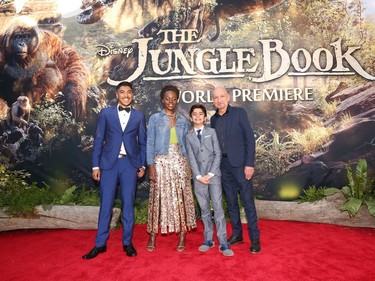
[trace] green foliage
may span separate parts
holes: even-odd
[[[148,200],[142,200],[136,199],[135,204],[134,210],[135,216],[135,224],[145,224],[147,223],[148,211]]]
[[[322,200],[325,197],[324,190],[323,188],[316,188],[315,186],[311,186],[307,189],[303,190],[303,192],[304,194],[300,196],[298,202],[302,203],[303,202],[314,202]]]
[[[8,171],[4,166],[0,166],[0,189],[2,193],[8,193],[16,191],[21,187],[27,187],[28,185],[26,179],[30,177],[30,174],[25,172],[26,171]]]
[[[75,201],[77,205],[90,206],[99,206],[100,204],[100,194],[99,190],[95,189],[90,189],[92,190],[85,190],[78,193],[79,195]],[[115,203],[116,205],[116,200]]]
[[[39,103],[34,105],[33,109],[31,112],[31,118],[34,120],[38,120],[39,126],[43,129],[44,133],[44,146],[46,150],[57,149],[61,147],[66,141],[70,139],[74,136],[79,135],[83,132],[84,128],[84,124],[81,122],[76,122],[71,113],[66,110],[62,104],[62,101],[59,101],[59,97],[54,100],[44,100]]]
[[[44,209],[51,209],[53,204],[64,205],[73,205],[98,206],[100,202],[99,197],[99,191],[95,190],[88,190],[84,189],[80,190],[75,186],[68,189],[60,196],[51,190],[50,186],[39,187],[34,183],[29,184],[26,180],[30,178],[30,174],[23,170],[15,171],[8,170],[4,167],[0,165],[0,207],[4,207],[6,212],[10,215],[15,216],[27,217],[36,215],[35,206],[42,205]]]
[[[51,209],[53,205],[69,205],[92,206],[100,206],[100,199],[99,190],[93,189],[86,189],[85,186],[80,190],[77,186],[73,186],[65,190],[65,192],[61,195],[56,194],[48,185],[40,188],[34,183],[30,184],[26,181],[31,175],[23,170],[19,171],[11,171],[0,165],[0,207],[4,207],[7,214],[14,216],[29,217],[37,215],[35,207],[41,204],[45,210]],[[135,222],[138,224],[142,224],[147,223],[148,200],[135,200]],[[115,207],[121,207],[121,203],[117,198],[115,201]]]
[[[340,207],[340,211],[349,211],[350,216],[354,216],[358,213],[359,209],[362,205],[366,205],[371,215],[375,216],[375,179],[368,179],[367,170],[367,164],[366,160],[360,159],[358,163],[354,172],[349,164],[347,167],[347,173],[348,185],[342,188],[342,192],[346,199],[345,203]]]
[[[369,211],[372,216],[375,216],[375,199],[374,199],[375,197],[372,197],[372,200],[366,200],[368,199],[363,200],[363,202],[366,206],[367,204],[367,207]]]
[[[94,189],[87,190],[84,188],[80,191],[77,186],[72,186],[71,188],[67,189],[61,197],[61,199],[55,204],[64,205],[70,205],[91,206],[99,206],[100,204],[100,200],[99,191]]]
[[[340,211],[347,211],[351,217],[356,215],[362,205],[366,205],[371,215],[375,217],[375,177],[371,181],[368,177],[367,172],[367,163],[365,159],[360,159],[354,172],[349,164],[347,167],[347,173],[348,185],[343,187],[341,190],[336,188],[317,188],[313,185],[306,190],[304,190],[304,195],[299,196],[299,202],[315,202],[320,200],[335,193],[342,192],[346,199],[342,206],[340,206]]]
[[[77,187],[75,186],[74,186],[70,188],[65,191],[61,198],[59,202],[62,205],[64,205],[68,203],[68,202],[72,202],[72,200],[74,197],[73,193],[76,191]]]
[[[44,188],[40,188],[34,183],[29,184],[27,180],[31,175],[22,170],[18,171],[9,171],[4,167],[0,165],[0,207],[5,207],[8,214],[12,215],[25,217],[35,215],[35,207],[38,205],[48,205],[54,202],[56,195],[51,191],[49,186],[45,186]]]
[[[336,188],[328,187],[326,187],[318,188],[314,186],[310,186],[308,189],[304,190],[303,191],[304,194],[300,196],[298,201],[299,203],[308,202],[316,202],[321,200],[326,197],[334,194],[340,192],[340,190]]]
[[[11,196],[6,196],[7,202],[7,208],[6,210],[8,214],[15,216],[27,217],[29,216],[36,215],[35,210],[36,205],[49,205],[54,201],[56,196],[54,193],[50,192],[49,188],[40,188],[35,185],[31,185],[31,186],[21,190],[15,194],[11,194]]]

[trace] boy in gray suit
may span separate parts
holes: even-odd
[[[214,218],[217,230],[217,238],[220,245],[220,250],[224,256],[233,256],[234,254],[227,242],[226,222],[222,202],[221,172],[220,171],[221,151],[215,130],[209,127],[204,126],[206,121],[207,113],[206,108],[200,104],[196,104],[191,107],[190,112],[190,118],[195,129],[187,134],[187,147],[188,157],[193,174],[194,184],[194,191],[201,209],[202,220],[204,225],[204,243],[197,249],[203,252],[207,251],[214,246],[213,235],[213,223],[210,211],[210,200],[211,198],[214,211]]]

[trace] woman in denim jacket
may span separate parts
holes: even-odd
[[[181,251],[185,249],[186,241],[186,232],[196,227],[195,211],[191,183],[191,170],[188,164],[186,146],[186,135],[190,126],[189,120],[175,110],[179,99],[179,92],[178,88],[172,85],[165,85],[161,91],[160,96],[164,109],[160,112],[153,114],[150,118],[148,123],[147,138],[147,162],[149,169],[150,185],[150,189],[148,209],[148,221],[147,230],[150,236],[147,246],[147,250],[152,251],[155,249],[155,242],[159,227],[162,234],[171,233],[179,233],[179,241],[176,250]]]

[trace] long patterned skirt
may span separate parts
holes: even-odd
[[[158,233],[159,224],[161,233],[184,232],[196,227],[196,223],[194,202],[191,184],[191,172],[187,158],[183,156],[179,149],[178,144],[170,144],[168,155],[157,155],[155,158],[155,165],[157,176],[157,182],[150,182],[150,190],[148,208],[148,220],[147,231],[150,233]]]

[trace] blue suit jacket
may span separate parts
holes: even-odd
[[[247,166],[254,167],[255,147],[255,140],[253,131],[248,119],[247,115],[245,110],[241,108],[228,106],[227,112],[225,113],[227,120],[225,131],[226,151],[229,162],[234,167]],[[218,118],[223,118],[216,114],[211,117],[211,127],[215,129],[216,123]],[[218,138],[220,142],[220,132],[217,131]]]
[[[124,131],[122,130],[118,113],[117,105],[102,109],[98,116],[95,138],[93,148],[92,165],[101,169],[111,169],[114,165],[120,151],[122,142],[124,143],[128,158],[131,164],[137,169],[143,166],[146,166],[146,126],[145,117],[143,113],[132,108],[129,120]]]

